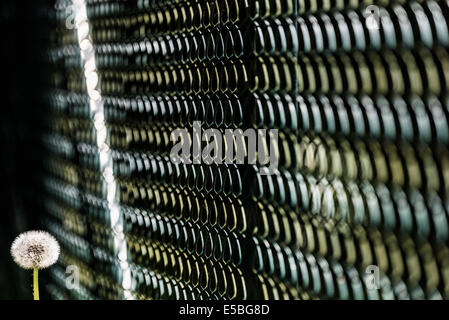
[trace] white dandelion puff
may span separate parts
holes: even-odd
[[[29,231],[21,234],[13,241],[11,248],[11,254],[15,262],[21,267],[25,269],[44,269],[54,264],[58,259],[60,251],[60,247],[56,239],[50,234],[44,231]]]

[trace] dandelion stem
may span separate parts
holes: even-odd
[[[39,294],[38,277],[38,269],[36,268],[34,268],[33,273],[33,284],[34,300],[39,300]]]

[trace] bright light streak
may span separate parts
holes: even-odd
[[[90,33],[90,29],[87,13],[87,8],[85,0],[73,0],[72,2],[75,13],[75,23],[86,83],[87,91],[90,101],[90,112],[95,128],[100,161],[100,169],[107,186],[107,201],[114,238],[114,245],[118,257],[120,261],[121,271],[123,275],[122,285],[125,299],[134,299],[130,290],[131,284],[131,275],[128,262],[127,251],[127,245],[124,237],[123,228],[123,220],[120,213],[120,207],[116,195],[117,187],[113,172],[112,152],[107,143],[107,130],[104,113],[104,106],[100,88],[100,79],[97,70],[95,58],[95,53]]]

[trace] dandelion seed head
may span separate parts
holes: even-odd
[[[54,264],[58,259],[60,251],[60,247],[56,239],[50,234],[44,231],[29,231],[21,234],[13,241],[11,248],[11,254],[15,262],[21,267],[25,269],[44,269]]]

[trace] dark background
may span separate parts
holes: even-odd
[[[0,130],[0,289],[0,299],[32,299],[32,273],[21,269],[12,260],[10,253],[10,246],[15,236],[24,231],[39,228],[39,223],[43,210],[39,196],[42,191],[41,176],[43,151],[41,141],[45,107],[42,100],[46,84],[46,66],[43,54],[48,45],[50,20],[52,11],[49,2],[44,0],[0,0],[0,34],[1,38],[0,61],[1,65]],[[41,280],[41,297],[46,298],[43,288]]]

